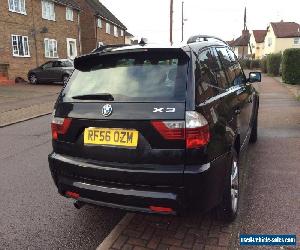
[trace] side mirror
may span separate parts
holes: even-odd
[[[251,83],[257,82],[261,82],[261,72],[250,72],[249,75],[248,81]]]

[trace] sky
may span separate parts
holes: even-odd
[[[184,0],[184,18],[188,20],[184,23],[184,42],[191,36],[197,34],[214,35],[228,41],[240,36],[243,28],[244,11],[245,5],[247,8],[247,26],[249,30],[258,29],[266,29],[269,22],[290,21],[300,23],[300,0],[204,0]],[[100,0],[127,28],[129,32],[138,38],[144,37],[148,38],[150,42],[161,43],[165,43],[169,41],[169,16],[170,0]],[[181,42],[181,12],[182,0],[174,0],[173,42]]]

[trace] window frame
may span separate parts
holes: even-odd
[[[110,23],[106,22],[106,32],[107,34],[111,34],[111,27]]]
[[[65,39],[67,40],[67,54],[68,58],[74,59],[75,58],[78,56],[77,44],[77,40],[73,38],[69,38]],[[75,55],[74,58],[70,56],[69,46],[69,42],[74,42],[75,44],[76,57]]]
[[[11,34],[11,38],[12,52],[13,57],[22,57],[27,58],[31,57],[30,54],[29,40],[28,36],[17,35],[15,34]],[[25,52],[25,37],[26,39],[26,44],[27,50],[27,54],[24,53],[24,55],[20,55],[20,50],[18,46],[18,41],[18,37],[21,37],[22,39],[22,44],[23,52]],[[14,47],[15,46],[14,43],[14,37],[16,37],[17,46],[16,44],[17,48],[18,47],[17,49],[18,53],[16,55]]]
[[[97,18],[97,27],[102,29],[103,25],[102,27],[102,22],[101,18]]]
[[[294,37],[294,45],[300,45],[300,37]],[[297,43],[295,42],[298,41]]]
[[[46,20],[52,21],[56,21],[55,9],[55,5],[54,2],[47,0],[41,0],[42,4],[42,18]],[[52,6],[53,14],[52,12],[52,16],[50,12],[50,17],[45,14],[47,14],[46,11],[48,10],[45,5],[48,4],[50,5],[48,6]]]
[[[267,41],[268,47],[271,47],[273,43],[273,39],[270,37],[269,36]]]
[[[58,44],[57,40],[48,38],[44,38],[44,44],[45,58],[53,59],[54,58],[59,58],[58,53]],[[51,41],[51,43],[55,42],[56,46],[56,49],[52,50],[55,52],[53,52],[53,56],[50,55],[50,49],[49,52],[48,50],[49,54],[47,53],[47,49],[51,48],[49,46]],[[48,48],[46,46],[46,40],[48,43]],[[56,57],[54,54],[56,51]]]
[[[27,15],[26,8],[26,0],[18,0],[19,4],[18,3],[19,11],[17,9],[16,11],[15,0],[8,0],[8,8],[10,12],[18,13],[23,15]],[[12,5],[15,8],[11,8]],[[23,7],[22,5],[23,2]]]
[[[114,25],[114,36],[117,37],[119,36],[118,31],[118,27]]]
[[[124,30],[122,29],[120,29],[120,36],[123,37],[124,35]]]
[[[66,9],[66,20],[68,21],[72,21],[73,23],[74,19],[74,12],[73,8],[67,6]]]

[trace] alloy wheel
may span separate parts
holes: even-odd
[[[232,211],[235,212],[237,211],[238,200],[239,190],[239,175],[238,170],[239,172],[238,166],[238,162],[236,158],[234,158],[232,162],[231,175],[231,199]]]

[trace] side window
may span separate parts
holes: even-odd
[[[198,57],[200,65],[200,73],[201,81],[207,84],[215,86],[217,85],[217,83],[215,75],[213,71],[213,58],[212,54],[210,50],[206,50],[202,52],[201,52],[199,56]]]
[[[206,49],[206,50],[200,52],[200,53],[197,57],[196,55],[195,72],[195,76],[196,98],[196,103],[200,103],[220,93],[217,80],[214,70],[215,68],[214,63],[215,65],[214,55],[213,55],[211,50],[210,49]]]
[[[234,85],[234,83],[236,76],[234,68],[234,63],[228,53],[227,49],[224,47],[220,48],[216,48],[218,56],[220,59],[224,69],[226,73],[229,84],[228,88]]]
[[[211,49],[213,57],[212,60],[212,68],[216,77],[218,83],[218,87],[225,90],[228,86],[227,78],[223,67],[219,58],[217,52],[214,48]]]
[[[53,63],[53,67],[57,67],[55,68],[59,67],[62,67],[62,62],[60,61],[56,61],[54,62]]]
[[[227,51],[230,57],[233,64],[235,75],[235,79],[233,84],[236,85],[240,85],[246,83],[246,78],[242,69],[234,53],[234,52],[229,49],[227,49]]]
[[[45,63],[42,67],[44,68],[42,69],[47,69],[52,67],[53,66],[53,62],[49,62]]]

